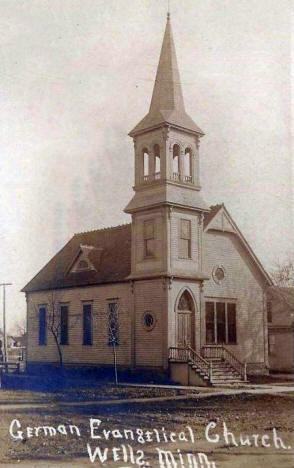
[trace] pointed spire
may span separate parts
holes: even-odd
[[[188,115],[185,110],[184,102],[177,60],[170,19],[170,14],[168,10],[167,17],[167,21],[159,61],[156,76],[149,112],[130,133],[130,137],[138,133],[159,125],[166,123],[192,131],[201,135],[205,134],[202,131]]]
[[[170,18],[170,14],[168,11],[167,16],[167,20],[165,32],[155,81],[151,103],[149,112],[152,112],[156,110],[176,110],[181,112],[185,111],[184,103],[177,60],[171,25]]]

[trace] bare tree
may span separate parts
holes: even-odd
[[[272,271],[272,276],[274,281],[277,286],[286,287],[294,287],[294,260],[289,258],[288,260],[283,263],[279,262],[277,262],[273,270]]]
[[[109,341],[109,345],[112,345],[113,349],[113,356],[114,362],[113,360],[114,367],[115,381],[116,385],[118,384],[117,361],[117,355],[116,348],[118,344],[119,340],[118,315],[119,310],[118,303],[116,302],[110,302],[108,305],[109,320],[108,325]]]
[[[61,338],[63,322],[62,323],[62,318],[60,302],[60,297],[56,291],[51,291],[48,295],[46,299],[44,307],[38,305],[38,309],[36,312],[39,314],[43,313],[40,315],[39,320],[44,328],[44,330],[48,330],[52,336],[54,340],[58,354],[60,368],[63,368],[63,359]]]
[[[25,335],[27,330],[26,329],[26,322],[25,318],[22,319],[16,322],[15,327],[16,332],[19,336],[23,336]]]

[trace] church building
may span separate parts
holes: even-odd
[[[223,204],[209,207],[201,196],[199,157],[200,140],[205,134],[186,112],[183,97],[169,13],[167,22],[149,112],[129,134],[134,143],[134,160],[135,170],[134,195],[124,210],[131,218],[130,224],[76,234],[23,289],[27,300],[27,369],[32,372],[59,364],[61,357],[64,366],[103,368],[113,366],[114,355],[119,369],[128,370],[142,376],[157,375],[183,384],[210,385],[244,382],[252,374],[268,373],[268,349],[266,291],[272,281]]]

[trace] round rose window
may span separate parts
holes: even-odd
[[[212,275],[215,282],[219,284],[224,280],[225,276],[225,270],[223,266],[219,265],[213,269]]]
[[[150,312],[146,312],[143,317],[143,323],[146,329],[148,330],[152,330],[155,325],[155,319],[154,315]]]

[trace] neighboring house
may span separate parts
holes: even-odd
[[[13,336],[11,337],[13,341],[12,342],[12,346],[10,347],[17,348],[25,348],[26,346],[26,332],[25,334],[18,336]]]
[[[270,371],[279,372],[294,372],[294,287],[279,287],[275,286],[268,289],[267,296],[267,313],[268,327],[269,349],[269,361]]]
[[[6,340],[7,348],[9,348],[13,345],[14,341],[13,342],[13,337],[9,335],[6,335]],[[3,349],[4,339],[4,335],[2,330],[0,330],[0,339],[2,343],[2,347]]]
[[[24,356],[23,355],[22,351],[21,353],[17,352],[20,350],[15,351],[15,338],[10,335],[6,335],[7,356],[7,360],[14,360],[20,356]],[[0,330],[0,360],[3,360],[4,350],[4,337],[3,332],[4,331]]]
[[[222,357],[226,360],[230,369],[227,378],[243,378],[244,362],[249,374],[266,373],[268,369],[268,345],[265,292],[273,283],[223,204],[208,208],[201,196],[199,161],[199,143],[204,134],[185,111],[179,73],[170,23],[168,18],[149,112],[130,133],[135,146],[135,195],[124,210],[132,216],[131,224],[76,234],[23,289],[27,297],[27,315],[28,335],[27,368],[32,371],[58,362],[57,348],[47,326],[47,321],[52,293],[59,304],[61,325],[59,341],[65,366],[111,366],[113,361],[112,343],[116,344],[117,362],[121,369],[129,369],[146,374],[149,370],[184,383],[211,381],[210,364],[214,370]]]
[[[22,361],[25,359],[26,353],[26,345],[27,335],[25,332],[25,334],[18,336],[11,336],[12,342],[10,347],[8,350],[8,355],[9,359],[15,360],[16,359]]]

